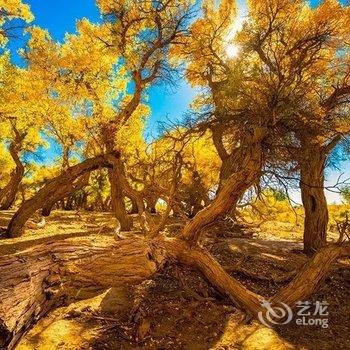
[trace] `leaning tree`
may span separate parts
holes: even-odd
[[[53,42],[48,33],[38,28],[31,29],[32,37],[25,55],[28,60],[30,69],[38,80],[50,86],[49,98],[63,100],[64,104],[71,103],[73,95],[76,103],[72,107],[72,113],[76,113],[76,104],[80,102],[87,109],[86,116],[93,116],[94,124],[88,123],[88,129],[93,133],[102,154],[119,153],[116,140],[121,129],[128,126],[131,117],[136,114],[143,115],[142,101],[144,93],[152,83],[171,79],[176,69],[169,63],[169,52],[172,46],[176,45],[180,35],[185,35],[188,21],[192,15],[192,1],[163,1],[151,3],[149,1],[133,2],[116,1],[111,4],[101,1],[97,3],[107,22],[97,26],[83,20],[78,25],[79,34],[68,36],[65,43],[60,45]],[[125,190],[122,185],[124,175],[120,172],[123,167],[117,165],[108,169],[111,186],[111,199],[113,210],[124,231],[130,229],[133,221],[127,215],[124,202]],[[18,220],[19,214],[13,219],[22,222],[20,226],[9,225],[7,236],[20,235],[22,231],[14,231],[14,227],[21,228],[25,221]],[[128,81],[133,87],[132,92],[128,88]],[[62,174],[72,172],[69,167]],[[95,158],[97,169],[99,154]]]

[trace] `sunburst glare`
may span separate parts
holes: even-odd
[[[240,51],[240,47],[238,45],[234,44],[228,44],[226,48],[226,54],[229,58],[233,58],[237,57]]]

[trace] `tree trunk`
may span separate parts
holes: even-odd
[[[120,179],[120,174],[117,167],[114,164],[113,168],[108,170],[108,175],[111,187],[111,200],[112,210],[115,216],[119,222],[121,226],[121,231],[128,231],[132,228],[133,224],[132,218],[128,216],[126,211],[124,199],[124,195],[122,185]]]
[[[223,184],[221,189],[212,203],[201,211],[192,219],[186,225],[182,233],[184,238],[193,244],[197,242],[202,228],[229,212],[232,207],[243,195],[249,188],[259,181],[261,174],[263,163],[263,152],[261,144],[261,135],[259,135],[256,140],[251,139],[249,143],[242,145],[235,153],[234,163],[235,165],[233,172],[227,180]]]
[[[136,190],[130,185],[126,177],[125,172],[124,165],[120,159],[116,159],[114,166],[118,173],[118,179],[119,185],[124,191],[126,196],[133,198],[136,202],[138,208],[138,212],[140,221],[140,225],[145,234],[149,233],[151,230],[152,232],[153,222],[152,218],[146,210],[145,204],[144,202],[143,193]]]
[[[349,250],[347,246],[332,245],[321,249],[308,261],[290,283],[276,293],[276,294],[271,300],[277,302],[284,302],[292,308],[295,306],[296,302],[305,300],[314,293],[326,277],[333,266],[337,259],[343,255],[349,255]]]
[[[152,214],[156,214],[157,213],[156,208],[156,206],[158,198],[151,196],[150,196],[146,199],[147,211]]]
[[[148,259],[149,251],[149,245],[143,240],[121,240],[115,241],[113,237],[99,236],[92,238],[75,238],[59,240],[39,244],[12,255],[0,256],[0,349],[12,349],[23,333],[40,318],[53,308],[70,301],[78,296],[82,299],[91,297],[93,293],[113,287],[135,284],[140,282],[152,275],[157,269],[157,265]]]
[[[11,143],[9,150],[12,158],[16,165],[16,169],[12,172],[10,181],[5,187],[5,188],[0,191],[0,210],[8,210],[13,204],[15,200],[19,187],[24,175],[25,169],[20,159],[18,154],[20,147],[22,140],[19,144],[15,143]]]
[[[163,248],[164,256],[171,259],[186,265],[194,267],[203,273],[210,283],[214,286],[222,293],[228,296],[236,306],[245,311],[256,318],[258,318],[259,313],[268,311],[262,305],[262,300],[269,300],[269,298],[252,292],[241,283],[226,272],[223,268],[209,253],[198,246],[192,246],[183,240],[175,239],[165,239],[158,241],[159,246]],[[332,245],[319,250],[315,255],[302,266],[299,273],[293,278],[291,282],[277,292],[270,300],[272,304],[282,302],[286,304],[293,309],[298,301],[307,300],[319,287],[329,273],[338,258],[349,255],[349,246]]]
[[[77,181],[68,183],[67,186],[63,186],[57,190],[55,194],[50,198],[49,197],[45,205],[43,206],[42,211],[42,215],[45,216],[49,216],[54,205],[60,200],[68,196],[78,190],[88,185],[90,173],[88,172],[79,178]]]
[[[125,206],[123,189],[121,181],[122,172],[122,168],[120,166],[120,156],[113,164],[112,168],[108,169],[108,178],[110,183],[111,191],[111,203],[112,211],[120,224],[120,229],[123,231],[129,231],[133,225],[133,221],[132,217],[128,217],[127,212]],[[103,131],[103,136],[107,151],[113,152],[115,144],[114,143],[116,131],[114,124],[105,125],[105,129]]]
[[[220,191],[224,183],[230,176],[234,171],[234,152],[231,154],[229,154],[224,145],[223,141],[225,129],[222,125],[218,126],[214,126],[211,128],[212,134],[212,139],[218,155],[220,157],[222,164],[220,169],[219,178],[219,183],[217,193]]]
[[[179,262],[182,264],[196,268],[203,273],[210,283],[214,285],[221,293],[228,295],[233,302],[242,309],[247,311],[256,317],[258,313],[262,309],[260,300],[264,298],[263,297],[251,291],[238,281],[229,275],[223,268],[211,255],[211,254],[198,246],[192,246],[182,239],[163,239],[154,244],[157,246],[162,247],[166,257]]]
[[[234,155],[230,156],[228,156],[222,160],[222,164],[220,169],[219,178],[219,184],[217,193],[218,192],[219,192],[226,181],[228,180],[232,173],[234,173],[235,169],[234,159]]]
[[[326,244],[327,229],[329,217],[327,203],[324,191],[324,171],[326,159],[326,155],[321,148],[313,148],[312,150],[304,151],[305,160],[301,163],[300,170],[300,185],[303,205],[305,213],[304,228],[304,251],[307,253],[313,253],[322,247]]]
[[[134,198],[130,196],[129,198],[131,202],[131,207],[130,214],[138,214],[138,207],[137,200]]]
[[[50,199],[55,197],[57,192],[69,185],[82,175],[102,167],[111,168],[113,160],[121,155],[117,153],[115,154],[111,154],[104,156],[99,156],[86,160],[81,163],[69,168],[64,172],[62,174],[51,180],[31,198],[24,202],[12,218],[8,226],[6,236],[9,237],[17,237],[22,235],[24,227],[28,219],[39,209],[44,207]]]
[[[19,187],[19,191],[21,196],[21,203],[22,205],[24,201],[25,202],[26,199],[25,186],[21,183]]]

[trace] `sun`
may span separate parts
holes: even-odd
[[[229,44],[228,46],[227,44],[225,51],[226,51],[226,55],[230,58],[234,58],[237,57],[240,51],[240,47],[237,45],[233,44]]]
[[[233,43],[235,37],[237,33],[241,31],[243,27],[246,20],[246,18],[244,17],[239,17],[234,20],[234,21],[231,26],[225,39],[225,44],[226,42],[225,48],[226,56],[230,59],[236,58],[239,54],[242,48],[238,45]]]

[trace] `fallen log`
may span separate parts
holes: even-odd
[[[0,349],[12,349],[25,331],[49,311],[59,305],[68,303],[73,300],[86,298],[99,291],[115,286],[139,283],[153,274],[157,269],[157,265],[148,259],[149,247],[148,243],[142,239],[134,239],[116,240],[110,236],[92,236],[85,238],[72,238],[41,243],[30,248],[12,255],[6,255],[0,256]]]

